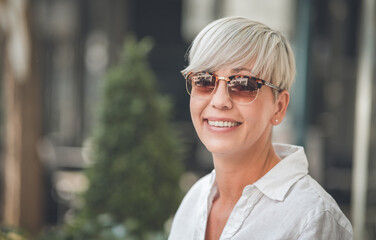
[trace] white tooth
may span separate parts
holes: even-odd
[[[238,125],[239,124],[235,122],[223,121],[209,121],[208,119],[208,124],[212,126],[221,127],[234,127]]]

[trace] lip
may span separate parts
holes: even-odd
[[[206,117],[208,118],[204,118],[203,121],[205,125],[209,130],[217,132],[228,132],[232,131],[236,129],[240,126],[241,126],[242,122],[240,122],[236,120],[230,118],[226,118],[210,117]],[[219,121],[234,122],[239,123],[238,125],[231,127],[220,127],[209,125],[208,121]]]

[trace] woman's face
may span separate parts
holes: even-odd
[[[261,149],[270,141],[272,125],[275,125],[281,122],[288,104],[289,96],[287,91],[281,92],[275,102],[273,93],[270,87],[264,86],[260,89],[257,97],[251,104],[243,105],[232,102],[227,91],[227,83],[224,81],[219,81],[215,92],[208,99],[190,98],[190,107],[191,117],[198,136],[207,149],[214,154],[230,155],[233,154],[248,154]],[[251,77],[250,66],[239,69],[224,68],[214,72],[217,76],[226,77],[233,75],[247,75]]]

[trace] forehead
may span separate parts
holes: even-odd
[[[254,75],[253,70],[253,64],[249,63],[242,66],[236,66],[238,65],[232,66],[227,66],[220,68],[219,68],[214,71],[213,72],[217,74],[221,74],[220,73],[228,75],[243,74],[250,75]]]
[[[208,68],[213,71],[217,71],[221,69],[230,69],[234,71],[234,72],[239,71],[247,71],[254,72],[258,69],[254,69],[255,63],[259,62],[260,58],[256,50],[249,46],[246,48],[240,48],[238,45],[239,49],[231,48],[233,49],[226,49],[220,48],[216,50],[211,52],[207,51],[203,54],[202,58],[197,61],[198,65],[210,67]]]
[[[235,74],[245,72],[250,73],[252,72],[252,68],[248,67],[239,67],[235,68],[230,68],[230,72],[233,74]]]

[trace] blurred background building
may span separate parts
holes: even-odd
[[[344,0],[286,0],[282,1],[262,0],[119,0],[105,1],[99,0],[28,0],[31,34],[35,51],[34,65],[40,80],[41,114],[40,120],[41,136],[38,146],[43,172],[44,206],[43,225],[54,225],[63,220],[72,204],[73,194],[85,188],[85,181],[79,173],[85,165],[84,145],[95,125],[96,112],[104,77],[108,68],[117,61],[125,36],[133,32],[138,38],[151,35],[156,43],[150,57],[150,63],[158,78],[160,91],[171,96],[176,109],[173,118],[186,137],[187,151],[185,162],[188,171],[200,177],[212,169],[210,155],[199,142],[190,121],[188,105],[189,97],[186,93],[184,81],[179,72],[187,65],[184,55],[194,37],[207,23],[223,16],[240,15],[262,22],[285,33],[292,42],[297,61],[297,75],[288,114],[283,124],[275,130],[275,140],[305,146],[310,162],[311,174],[335,199],[348,217],[352,219],[351,211],[352,178],[354,163],[355,110],[359,53],[362,46],[362,6],[368,1]],[[367,214],[365,219],[366,239],[376,239],[376,164],[375,77],[374,72],[370,87],[372,93],[370,118],[368,159],[366,193]],[[5,44],[9,39],[4,30],[0,37],[0,69],[1,79],[6,77]],[[6,170],[3,163],[1,181]],[[13,0],[3,1],[2,7]],[[374,17],[372,28],[376,27]],[[373,56],[376,43],[373,43]],[[373,70],[376,65],[373,61]]]

